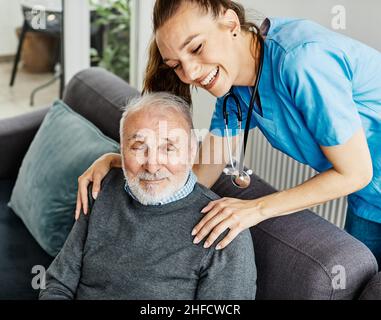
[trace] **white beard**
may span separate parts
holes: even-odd
[[[125,173],[125,178],[128,186],[130,190],[134,196],[141,204],[146,205],[154,205],[159,203],[163,200],[173,195],[184,186],[188,178],[190,171],[189,169],[188,174],[185,174],[182,178],[177,180],[169,185],[164,189],[160,189],[160,186],[148,186],[147,189],[143,188],[140,183],[140,179],[149,180],[154,180],[169,177],[169,174],[153,174],[145,173],[139,174],[133,178],[128,178]]]

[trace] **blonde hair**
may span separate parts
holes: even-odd
[[[174,70],[169,67],[164,63],[157,46],[155,37],[153,37],[149,47],[149,57],[143,85],[143,93],[165,91],[181,97],[190,105],[192,104],[190,85],[182,82],[176,74]],[[248,31],[255,30],[254,37],[260,36],[260,32],[255,23],[247,21],[244,7],[240,4],[234,1],[226,0],[156,0],[153,12],[153,34],[171,17],[175,15],[177,11],[184,2],[195,3],[206,13],[211,13],[216,19],[222,11],[230,9],[234,10],[238,17],[243,31]]]

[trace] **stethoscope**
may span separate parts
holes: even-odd
[[[244,133],[243,144],[242,146],[242,110],[238,99],[231,89],[224,97],[223,104],[223,116],[225,124],[225,133],[229,157],[230,168],[225,168],[223,172],[227,175],[230,175],[233,185],[239,188],[246,188],[250,185],[252,170],[244,170],[244,161],[252,114],[254,108],[254,104],[258,94],[258,89],[261,76],[264,59],[264,41],[261,35],[258,34],[258,38],[261,46],[260,57],[260,61],[258,69],[258,73],[256,78],[249,105]],[[237,117],[239,130],[238,145],[240,148],[239,155],[238,168],[233,159],[231,144],[231,136],[229,135],[228,122],[227,102],[229,98],[233,99],[236,105],[236,115]]]

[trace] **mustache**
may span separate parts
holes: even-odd
[[[143,173],[140,173],[135,177],[141,180],[148,180],[148,181],[164,179],[169,177],[170,175],[170,174],[163,172],[158,172],[154,174],[149,173],[145,172],[141,172]]]

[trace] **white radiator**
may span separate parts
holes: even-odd
[[[246,164],[259,176],[277,189],[282,190],[298,185],[316,174],[315,170],[299,163],[286,155],[275,149],[271,146],[261,132],[257,129],[255,129],[248,144]],[[311,209],[316,213],[333,223],[339,227],[344,227],[346,208],[346,198],[341,198]]]

